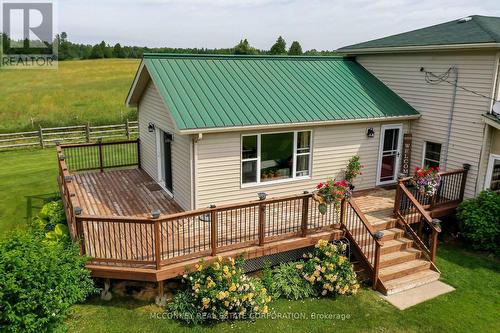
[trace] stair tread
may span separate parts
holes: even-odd
[[[419,281],[431,279],[435,278],[437,280],[440,275],[439,273],[430,269],[419,271],[405,276],[390,280],[384,281],[383,283],[387,290],[396,289],[405,286],[407,286],[418,283]]]
[[[382,248],[387,247],[397,246],[403,244],[411,243],[412,241],[412,240],[405,237],[399,237],[401,238],[388,240],[383,242],[382,247]]]
[[[396,234],[401,234],[405,231],[399,228],[394,227],[394,228],[385,229],[380,231],[385,235]]]
[[[416,254],[421,252],[421,251],[415,248],[411,247],[403,250],[389,253],[381,255],[380,260],[382,262],[392,260],[400,257],[409,256]]]
[[[420,259],[415,259],[405,262],[401,263],[382,268],[380,269],[379,274],[382,277],[395,273],[406,270],[410,269],[426,267],[430,267],[430,262],[426,260]]]

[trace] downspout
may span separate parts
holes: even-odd
[[[448,122],[447,137],[446,141],[444,157],[445,157],[444,164],[444,170],[447,170],[448,157],[450,141],[451,139],[451,134],[453,118],[456,100],[457,93],[458,77],[458,69],[454,64],[451,68],[455,75],[454,86],[453,90],[451,106],[448,119]]]

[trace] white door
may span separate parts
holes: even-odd
[[[402,127],[401,123],[396,125],[382,125],[379,150],[379,156],[377,172],[377,185],[381,185],[390,184],[396,182],[400,163],[401,150],[402,144]]]

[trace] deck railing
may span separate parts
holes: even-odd
[[[313,232],[340,229],[340,214],[332,205],[324,216],[320,213],[310,193],[299,195],[269,199],[202,209],[162,216],[157,218],[113,217],[76,215],[77,231],[76,237],[81,239],[83,253],[91,257],[92,262],[127,265],[128,266],[139,265],[159,270],[162,266],[190,259],[216,255],[222,252],[253,246],[263,246],[274,241],[297,237],[304,237]]]
[[[341,217],[342,225],[346,232],[346,234],[352,244],[356,247],[357,251],[371,272],[372,284],[373,289],[377,288],[378,281],[381,243],[380,239],[382,235],[376,233],[373,229],[370,223],[357,205],[353,200],[343,200],[341,212]]]
[[[431,210],[440,206],[449,205],[457,205],[463,201],[468,172],[470,168],[470,164],[464,164],[462,169],[440,172],[441,179],[441,183],[436,194],[432,197],[426,196],[417,191],[411,182],[411,177],[401,178],[397,182],[404,184],[406,188],[410,191],[414,198],[427,210]],[[404,204],[408,201],[400,200],[401,194],[397,188],[395,207],[400,204]]]
[[[406,186],[403,181],[398,182],[396,193],[395,213],[398,218],[398,224],[402,227],[428,259],[434,264],[437,249],[438,235],[440,231],[439,220],[433,219],[423,206]],[[427,245],[424,236],[424,228],[429,228],[430,232],[430,235],[427,239]]]
[[[95,143],[68,144],[62,145],[57,145],[58,149],[61,148],[60,153],[63,155],[70,172],[77,171],[99,170],[103,171],[105,169],[132,166],[140,166],[140,147],[139,140],[134,140],[111,142],[103,142],[100,140]]]

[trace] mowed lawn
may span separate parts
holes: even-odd
[[[139,59],[102,59],[104,60],[60,61],[58,70],[1,70],[0,75],[0,132],[8,132],[35,129],[40,123],[43,127],[90,123],[94,125],[123,122],[127,118],[136,119],[136,109],[125,108],[124,102],[139,64]]]
[[[500,323],[498,316],[500,309],[500,267],[498,259],[467,251],[454,246],[441,244],[438,251],[437,266],[442,270],[442,280],[458,290],[400,312],[383,300],[369,288],[362,289],[359,295],[334,299],[309,299],[302,301],[277,300],[272,303],[271,312],[286,318],[226,323],[203,327],[188,327],[168,319],[161,319],[162,309],[154,305],[127,299],[114,298],[110,303],[102,301],[96,296],[84,303],[74,306],[66,323],[69,332],[247,332],[257,333],[271,332],[451,332],[500,332]],[[25,226],[28,217],[36,212],[45,198],[49,197],[57,190],[56,179],[57,168],[54,149],[40,150],[24,150],[0,153],[0,231],[4,236],[11,228]]]

